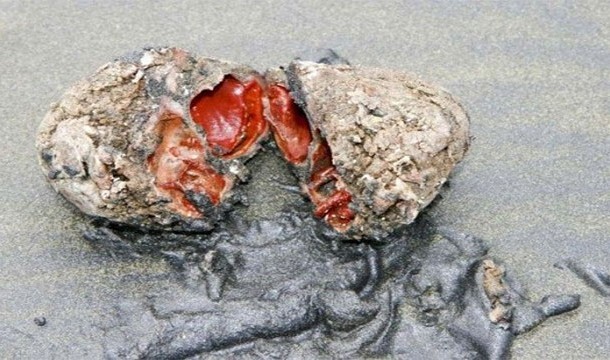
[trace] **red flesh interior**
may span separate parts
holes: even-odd
[[[355,216],[354,212],[348,207],[351,200],[351,194],[344,187],[335,167],[332,163],[331,151],[325,140],[321,140],[316,146],[312,155],[312,161],[310,179],[308,186],[308,192],[312,201],[316,207],[313,214],[318,217],[324,218],[326,222],[338,231],[344,231],[348,229]]]
[[[205,162],[205,153],[204,148],[194,132],[187,128],[179,116],[172,114],[168,114],[159,121],[156,130],[161,138],[161,142],[154,153],[148,159],[149,168],[155,177],[155,184],[158,189],[172,200],[170,207],[181,215],[188,217],[200,218],[204,215],[190,202],[186,196],[187,191],[205,194],[214,205],[218,204],[229,183],[226,178]]]
[[[269,122],[275,140],[285,159],[294,165],[302,164],[307,160],[313,139],[309,123],[304,113],[294,102],[287,89],[279,85],[270,85],[265,93],[257,80],[241,82],[231,76],[226,76],[214,89],[204,91],[196,96],[191,103],[190,111],[193,121],[204,129],[208,148],[212,155],[225,159],[232,159],[249,153],[266,132]],[[157,130],[162,142],[148,160],[150,169],[155,176],[155,185],[167,196],[172,199],[172,209],[187,217],[203,217],[202,213],[186,198],[186,191],[192,191],[206,195],[215,206],[220,203],[223,194],[231,185],[230,181],[205,161],[206,149],[195,132],[187,128],[179,116],[169,114],[158,123]],[[347,230],[355,216],[349,206],[351,195],[341,180],[333,163],[329,145],[323,139],[315,143],[311,157],[310,178],[306,189],[315,207],[314,215],[323,219],[339,232]],[[270,107],[270,116],[267,120],[263,115],[263,96],[268,96]]]
[[[311,144],[312,137],[308,121],[304,113],[295,103],[291,97],[287,89],[278,85],[271,85],[268,90],[271,116],[269,120],[274,137],[276,143],[286,159],[293,164],[299,164],[304,162],[307,158],[309,145]]]
[[[307,191],[315,206],[314,215],[323,219],[338,231],[344,231],[348,229],[355,215],[349,207],[351,200],[351,194],[343,187],[336,169],[332,162],[332,157],[329,145],[322,139],[315,147],[311,160],[310,182],[307,186]],[[307,158],[311,144],[313,139],[307,118],[303,111],[296,105],[287,89],[279,85],[271,85],[268,89],[271,116],[269,120],[275,140],[285,159],[295,165],[303,163]]]
[[[254,79],[246,82],[241,82],[231,76],[226,76],[214,89],[201,92],[191,101],[190,110],[192,120],[205,130],[207,144],[214,155],[227,159],[236,158],[248,152],[252,147],[267,130],[267,123],[263,116],[263,106],[262,102],[263,90],[258,81]]]

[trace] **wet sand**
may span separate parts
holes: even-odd
[[[536,300],[548,293],[581,293],[583,303],[577,311],[554,318],[516,340],[512,350],[514,359],[569,358],[604,358],[610,351],[610,301],[570,272],[552,266],[568,257],[610,272],[610,215],[610,60],[610,5],[602,1],[576,2],[553,6],[520,1],[490,5],[421,1],[261,2],[254,8],[248,0],[204,6],[196,1],[136,3],[80,1],[72,3],[0,1],[0,39],[4,56],[0,57],[2,110],[0,235],[0,352],[4,357],[23,358],[57,357],[100,358],[104,352],[99,340],[101,323],[117,298],[139,298],[151,288],[166,286],[167,263],[146,258],[135,261],[116,261],[91,248],[80,235],[90,222],[51,190],[37,166],[34,146],[35,130],[51,102],[57,100],[69,85],[116,56],[145,46],[166,45],[180,46],[199,54],[229,59],[262,69],[289,61],[294,56],[318,47],[332,47],[353,63],[393,68],[416,73],[425,79],[441,84],[462,100],[472,119],[472,134],[476,137],[469,155],[452,178],[450,188],[430,214],[441,226],[483,238],[491,248],[491,254],[503,260]],[[37,327],[33,318],[45,316],[47,325]]]

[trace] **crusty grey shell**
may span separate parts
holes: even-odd
[[[159,48],[146,50],[106,64],[88,78],[75,84],[47,114],[39,127],[37,145],[41,165],[53,187],[68,200],[85,213],[118,222],[155,229],[196,231],[207,230],[219,219],[235,197],[232,191],[226,193],[220,205],[207,207],[203,218],[183,216],[172,210],[168,205],[171,201],[154,188],[154,177],[148,169],[147,160],[161,141],[154,130],[162,115],[168,111],[182,117],[186,126],[196,132],[204,144],[205,133],[190,120],[189,105],[194,96],[204,90],[214,88],[228,73],[240,80],[258,75],[253,69],[225,61],[195,57],[179,48]],[[210,159],[214,167],[229,178],[231,182],[248,176],[242,160],[220,161]]]
[[[402,225],[411,223],[422,209],[432,201],[456,164],[464,157],[469,145],[469,118],[460,104],[447,92],[439,87],[428,84],[411,75],[390,70],[344,65],[329,65],[310,62],[293,61],[287,70],[287,74],[293,96],[306,111],[312,128],[318,130],[328,143],[331,150],[333,163],[352,196],[351,208],[357,215],[347,233],[355,238],[368,237],[378,238]]]

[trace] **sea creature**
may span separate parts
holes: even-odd
[[[382,238],[399,226],[411,223],[422,209],[432,201],[456,164],[462,159],[469,145],[469,120],[464,110],[447,92],[401,72],[339,64],[324,64],[295,60],[288,67],[269,70],[263,75],[249,67],[221,60],[195,56],[179,48],[152,48],[108,63],[87,79],[74,85],[44,118],[39,130],[37,146],[41,165],[54,188],[85,213],[113,221],[147,228],[198,232],[210,230],[234,204],[244,200],[238,183],[248,181],[247,160],[254,156],[272,134],[274,146],[292,167],[305,195],[313,202],[313,214],[350,239]]]

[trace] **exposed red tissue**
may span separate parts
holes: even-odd
[[[207,157],[211,156],[224,160],[230,160],[252,153],[270,126],[276,143],[284,158],[295,166],[303,166],[309,158],[309,183],[304,186],[315,207],[314,215],[323,219],[338,231],[347,230],[356,214],[349,208],[351,197],[332,162],[332,154],[326,141],[319,136],[314,140],[306,115],[296,104],[285,87],[277,84],[264,87],[256,77],[243,82],[228,74],[214,89],[202,91],[190,103],[190,114],[194,122],[203,129],[205,136],[202,141],[196,132],[188,128],[180,116],[167,113],[160,121],[156,130],[162,140],[155,152],[149,159],[149,168],[155,175],[155,184],[159,191],[171,199],[173,209],[184,216],[201,217],[205,215],[186,197],[189,191],[207,196],[212,204],[218,205],[232,185],[231,179],[213,167]],[[269,110],[266,118],[263,100],[268,100]]]

